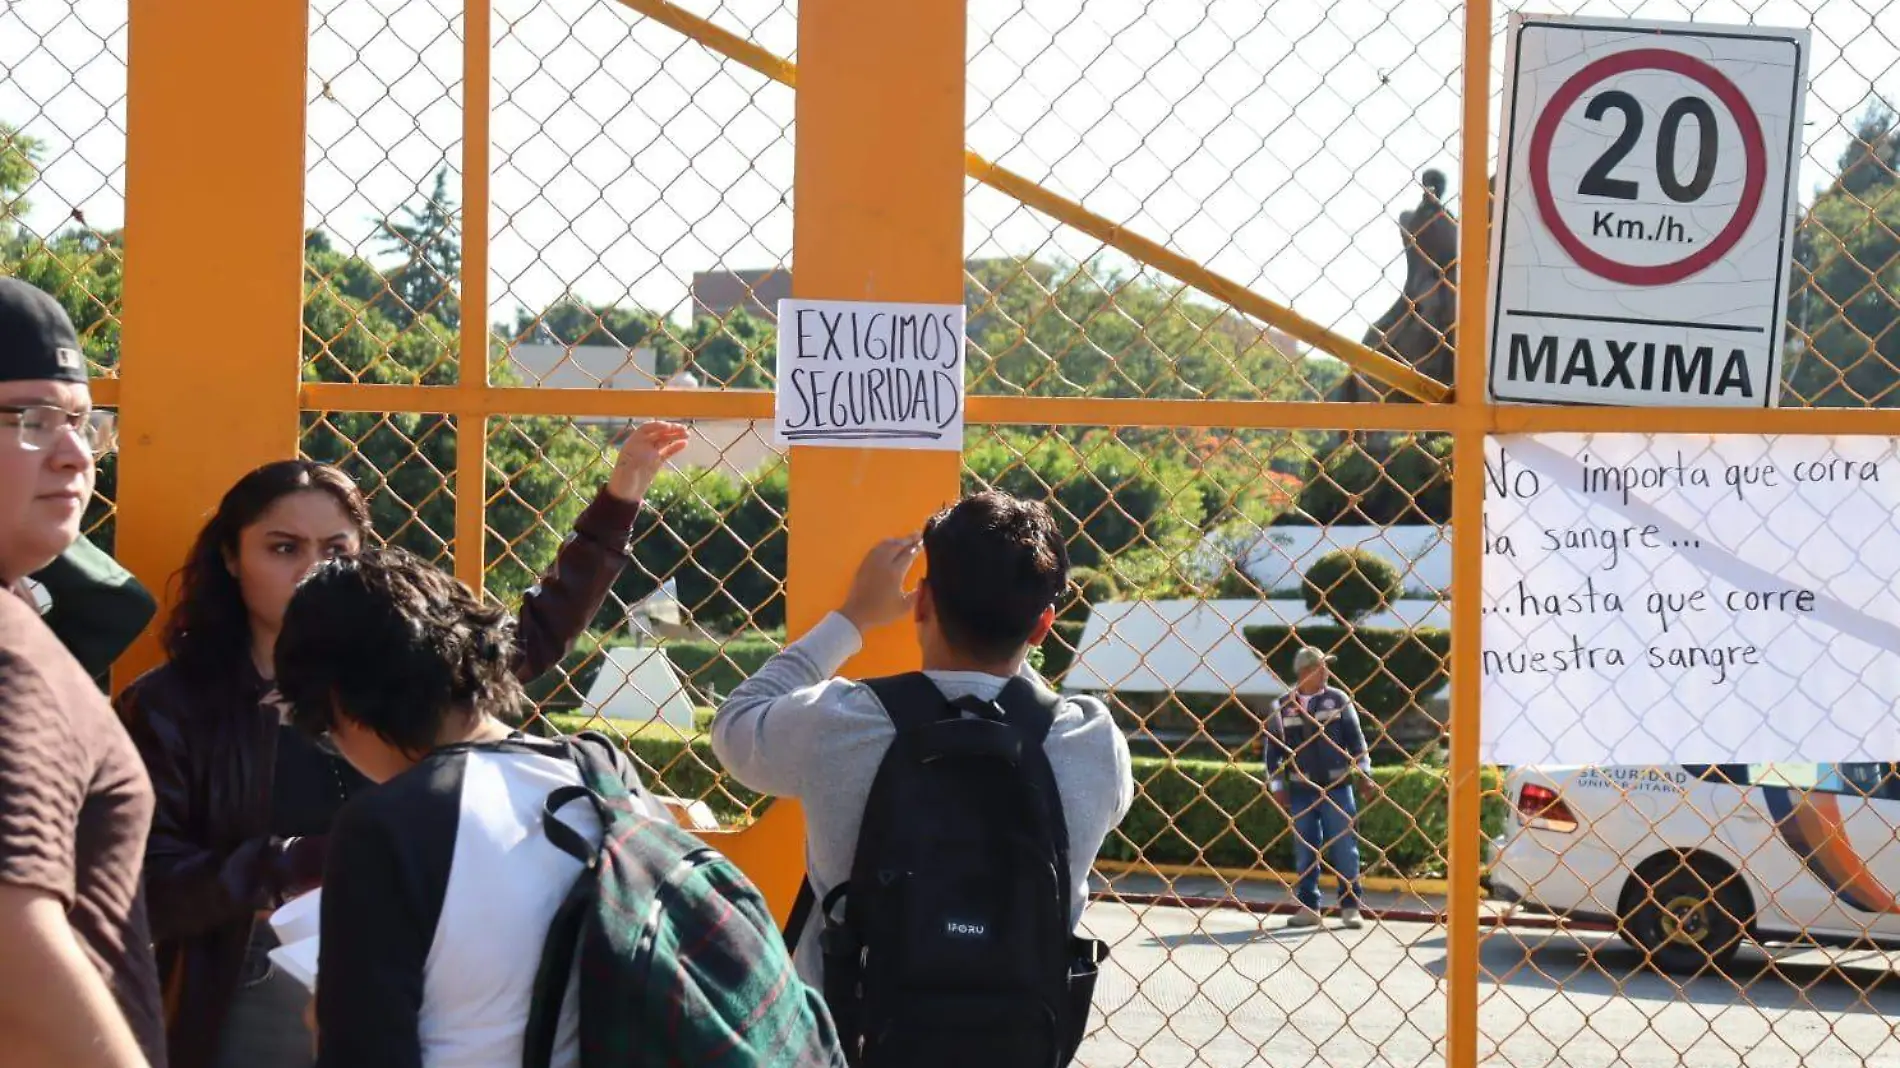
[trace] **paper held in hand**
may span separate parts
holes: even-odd
[[[268,955],[272,962],[307,988],[314,990],[318,968],[319,944],[320,890],[315,890],[293,899],[271,914],[270,923],[280,942]]]

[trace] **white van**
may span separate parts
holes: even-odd
[[[1727,963],[1743,941],[1900,945],[1900,767],[1893,763],[1787,764],[1608,767],[1547,766],[1515,768],[1506,775],[1504,790],[1513,812],[1506,832],[1492,844],[1489,874],[1493,897],[1538,912],[1610,923],[1660,969],[1684,972]]]

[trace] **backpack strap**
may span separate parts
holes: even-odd
[[[1012,724],[1035,740],[1035,755],[1026,762],[1025,774],[1034,776],[1049,806],[1047,814],[1052,842],[1057,849],[1059,877],[1066,907],[1073,908],[1077,891],[1072,882],[1067,821],[1052,767],[1041,744],[1051,729],[1063,698],[1046,692],[1019,675],[1008,682],[995,702],[1006,711]],[[1071,932],[1067,946],[1070,960],[1067,996],[1063,1004],[1068,1016],[1063,1025],[1061,1064],[1071,1064],[1086,1033],[1090,1007],[1101,964],[1110,957],[1110,947],[1102,940]]]
[[[808,923],[815,900],[815,892],[808,873],[801,877],[801,881],[783,932],[783,937],[788,953],[795,954],[803,930]]]
[[[959,717],[945,696],[927,676],[919,671],[898,675],[865,680],[864,685],[871,690],[895,728],[896,736],[883,761],[887,764],[896,757],[900,748],[916,744],[916,740],[935,724]],[[859,845],[886,840],[890,834],[890,823],[896,816],[890,805],[879,803],[880,787],[886,778],[881,765],[863,815],[858,840]],[[829,918],[836,902],[850,884],[846,881],[833,890],[822,905],[821,915]]]
[[[923,672],[911,672],[899,675],[865,680],[864,684],[870,689],[892,722],[900,738],[912,735],[936,722],[956,716],[943,692]]]
[[[604,832],[611,824],[608,800],[595,786],[613,793],[618,786],[630,800],[636,793],[605,754],[612,751],[607,738],[591,731],[571,738],[545,741],[516,736],[499,745],[503,747],[573,760],[582,782],[556,788],[549,793],[542,806],[542,826],[549,843],[581,862],[582,869],[552,917],[532,989],[529,1016],[524,1032],[523,1068],[549,1068],[557,1039],[560,1017],[586,917],[597,903],[599,891],[595,873],[602,850],[557,815],[561,809],[583,799],[594,805]]]
[[[1062,799],[1043,746],[1063,699],[1058,695],[1046,693],[1019,675],[1007,682],[993,703],[1006,713],[1008,723],[1020,733],[1026,747],[1035,754],[1025,760],[1025,773],[1034,778],[1034,784],[1048,805],[1046,815],[1052,840],[1057,852],[1060,885],[1063,890],[1065,904],[1073,906],[1074,891],[1069,860],[1070,848]]]
[[[587,799],[599,807],[599,797],[585,785],[568,785],[553,790],[544,802],[542,817],[544,830],[549,842],[582,862],[584,869],[571,886],[552,918],[533,984],[529,1015],[524,1032],[523,1068],[549,1068],[559,1027],[560,1017],[585,918],[599,891],[591,874],[599,859],[599,850],[557,816],[559,810],[575,800]]]
[[[857,830],[857,857],[863,857],[865,842],[882,842],[891,836],[891,822],[898,817],[882,800],[886,767],[936,725],[959,717],[942,690],[919,670],[905,674],[864,680],[864,685],[878,701],[897,732],[870,786],[870,793],[864,805],[864,817]],[[826,925],[836,919],[832,911],[851,889],[851,879],[832,888],[819,905],[819,914]],[[800,928],[793,924],[787,932],[788,941],[797,942]],[[800,892],[800,900],[809,909],[806,893]]]
[[[940,690],[921,672],[870,679],[865,682],[892,722],[900,737],[910,737],[932,724],[954,715]],[[795,953],[817,901],[808,872],[802,879],[783,933],[788,952]],[[878,834],[884,833],[883,818],[879,815],[885,806],[868,806],[860,834],[861,842],[866,829]],[[823,914],[828,916],[848,884],[848,879],[829,895]]]

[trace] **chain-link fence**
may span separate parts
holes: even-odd
[[[1330,401],[1443,400],[1452,381],[1462,187],[1458,162],[1463,9],[1460,5],[1035,2],[969,4],[965,274],[972,408],[962,481],[1049,501],[1070,539],[1075,585],[1037,659],[1052,684],[1105,698],[1134,751],[1136,804],[1104,849],[1087,924],[1115,947],[1083,1064],[1439,1064],[1453,1046],[1452,988],[1477,983],[1479,1060],[1519,1065],[1876,1064],[1900,1050],[1884,938],[1900,815],[1890,764],[1777,762],[1739,766],[1485,768],[1479,827],[1451,825],[1452,596],[1478,598],[1474,579],[1452,580],[1452,432],[1478,432],[1445,406],[1320,407]],[[485,49],[467,44],[460,0],[318,0],[310,14],[302,375],[326,401],[303,411],[302,451],[345,467],[369,493],[380,538],[483,575],[489,595],[511,602],[547,568],[634,420],[661,413],[693,423],[693,446],[656,484],[631,539],[631,564],[569,657],[532,687],[536,730],[610,730],[703,825],[747,826],[769,804],[722,774],[705,738],[712,709],[786,641],[790,468],[768,418],[778,299],[791,294],[795,6],[766,0],[675,7],[652,0],[507,0],[492,6]],[[1887,407],[1900,381],[1900,134],[1882,104],[1900,56],[1877,5],[1573,4],[1574,13],[1813,28],[1783,394],[1784,406]],[[116,367],[124,157],[125,5],[46,0],[0,12],[0,228],[7,269],[58,292],[81,325],[97,372]],[[1329,873],[1323,927],[1298,926],[1297,796],[1275,799],[1268,737],[1299,724],[1293,656],[1317,645],[1363,726],[1368,767],[1352,776],[1365,928],[1345,928]],[[1451,840],[1494,837],[1472,971],[1454,968]],[[493,106],[481,227],[465,226],[463,72],[481,50]],[[487,381],[463,382],[463,258],[474,243],[486,268]],[[462,481],[467,432],[480,436],[481,484]],[[981,418],[984,399],[1009,400],[1008,422]],[[205,255],[243,255],[208,228]]]
[[[123,234],[118,222],[124,194],[126,4],[109,2],[12,4],[0,16],[0,158],[0,273],[24,279],[55,295],[78,327],[89,369],[96,376],[115,376],[118,368]],[[116,488],[116,458],[108,456],[101,466],[98,493],[85,521],[88,533],[108,549],[113,542],[112,504]]]
[[[1848,465],[1839,457],[1886,452],[1889,439],[1541,435],[1492,443],[1485,533],[1486,734],[1545,735],[1541,758],[1505,771],[1497,798],[1509,810],[1486,877],[1490,896],[1512,912],[1480,949],[1480,1044],[1497,1064],[1876,1064],[1895,1053],[1884,887],[1893,884],[1900,810],[1886,801],[1891,739],[1870,728],[1866,763],[1815,762],[1841,744],[1792,708],[1866,700],[1887,708],[1881,669],[1857,655],[1847,633],[1817,640],[1802,591],[1881,612],[1847,562],[1868,549],[1873,527],[1846,521],[1881,494],[1847,493],[1831,518],[1816,520],[1813,493]],[[1698,5],[1577,5],[1576,14],[1805,28],[1813,34],[1793,194],[1796,201],[1780,403],[1784,407],[1884,407],[1893,404],[1894,188],[1893,42],[1877,13],[1840,4]],[[1670,708],[1718,709],[1736,725],[1759,711],[1762,727],[1711,738]],[[1528,457],[1551,495],[1529,502],[1508,485]],[[1601,673],[1615,689],[1587,701],[1571,682],[1577,671]],[[1750,749],[1774,754],[1755,763],[1676,763]],[[1683,483],[1667,487],[1641,470],[1664,462],[1684,464]],[[1637,484],[1625,495],[1599,476],[1612,461]],[[1562,755],[1577,748],[1620,755],[1601,768]],[[1558,925],[1555,933],[1529,933],[1522,918]],[[1704,497],[1697,479],[1712,478],[1720,491]],[[1854,682],[1833,685],[1843,660]]]

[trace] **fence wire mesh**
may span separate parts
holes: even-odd
[[[0,275],[22,278],[54,295],[74,320],[91,375],[113,377],[118,371],[123,241],[127,10],[125,2],[12,3],[0,12]],[[113,504],[117,482],[116,455],[102,460],[95,497],[84,519],[85,533],[109,551],[114,541]]]
[[[1843,860],[1877,887],[1896,885],[1900,807],[1888,804],[1890,763],[1814,764],[1805,725],[1788,724],[1776,763],[1505,768],[1493,807],[1504,811],[1486,885],[1508,922],[1489,929],[1482,945],[1480,1026],[1483,1054],[1498,1064],[1840,1065],[1880,1063],[1897,1052],[1887,916],[1836,875]],[[1895,42],[1879,10],[1822,1],[1763,4],[1641,2],[1564,5],[1567,14],[1808,28],[1813,41],[1795,181],[1796,213],[1780,405],[1884,408],[1895,403],[1896,216]],[[1523,584],[1486,581],[1487,690],[1549,644],[1546,592],[1571,608],[1568,566],[1531,552],[1523,563],[1492,554],[1486,571],[1503,566]],[[1834,534],[1802,520],[1799,508],[1700,502],[1677,493],[1674,506],[1693,534],[1758,560],[1765,545],[1781,546],[1773,570],[1797,587],[1813,562],[1844,551]],[[1627,647],[1638,661],[1617,686],[1633,696],[1657,652],[1677,688],[1748,668],[1743,664],[1677,663],[1698,655],[1721,628],[1690,613],[1669,630],[1633,635],[1599,605],[1563,619],[1562,628],[1585,648]],[[1604,556],[1605,528],[1579,555],[1641,576],[1637,583],[1688,601],[1704,585],[1710,602],[1752,585],[1716,570],[1690,581],[1669,549]],[[1605,745],[1642,735],[1622,709],[1658,706],[1631,696],[1590,708],[1551,674],[1548,687],[1520,686],[1510,702],[1589,721]],[[1767,709],[1801,684],[1751,671],[1724,703]],[[1715,447],[1706,439],[1688,439],[1690,465],[1769,461],[1735,454],[1750,438]],[[1571,527],[1546,513],[1518,534]],[[1636,451],[1656,459],[1681,441]],[[1579,531],[1605,513],[1572,516]],[[1494,85],[1501,84],[1504,50],[1497,49]],[[1627,589],[1607,573],[1599,588]],[[1503,533],[1492,515],[1486,540]],[[1836,592],[1857,587],[1837,576]],[[1611,439],[1579,444],[1617,448]]]
[[[1070,540],[1075,586],[1038,661],[1052,683],[1106,699],[1135,752],[1136,804],[1105,848],[1087,924],[1115,947],[1082,1064],[1441,1064],[1445,1045],[1450,437],[1425,433],[1023,424],[970,429],[962,482],[1049,501]],[[1450,2],[1139,4],[1106,0],[970,4],[968,134],[972,150],[1333,330],[1450,384],[1457,228],[1466,211],[1455,179],[1462,7]],[[1513,882],[1489,879],[1480,960],[1483,1062],[1504,1065],[1834,1065],[1878,1063],[1898,1053],[1886,911],[1856,910],[1828,886],[1825,858],[1856,849],[1875,886],[1900,888],[1900,796],[1890,764],[1802,765],[1488,770],[1481,833],[1514,861]],[[488,247],[490,387],[619,391],[770,388],[777,299],[791,292],[793,91],[611,0],[496,0]],[[460,0],[315,0],[311,9],[303,372],[312,383],[448,385],[460,382],[463,44]],[[745,419],[694,418],[694,445],[656,484],[630,541],[632,563],[570,655],[532,687],[535,730],[603,729],[622,735],[652,780],[718,824],[750,822],[766,803],[722,774],[705,738],[711,709],[784,643],[789,469],[767,426]],[[1287,332],[982,183],[968,185],[965,262],[971,393],[1037,398],[1368,400],[1393,396]],[[1890,101],[1899,55],[1884,6],[1829,0],[1710,3],[1563,4],[1566,13],[1812,27],[1814,37],[1784,364],[1783,405],[1886,408],[1900,403],[1900,141]],[[0,270],[54,291],[79,323],[95,373],[116,373],[122,246],[126,6],[93,0],[24,0],[0,14]],[[480,487],[461,482],[455,443],[468,422],[439,412],[306,411],[302,451],[344,467],[369,494],[379,537],[444,563],[479,546],[491,596],[509,602],[533,585],[604,480],[629,419],[538,414],[488,418]],[[1363,717],[1372,770],[1355,781],[1368,929],[1294,927],[1294,837],[1262,754],[1302,643],[1320,646]],[[795,4],[729,0],[692,10],[775,54],[795,60]],[[1555,921],[1505,897],[1551,895],[1575,887],[1571,918]],[[1729,953],[1773,915],[1795,940]],[[482,493],[483,530],[457,532],[456,495]],[[88,527],[110,545],[111,465]],[[1826,953],[1802,940],[1831,932],[1856,944]],[[1821,828],[1795,849],[1788,828]]]

